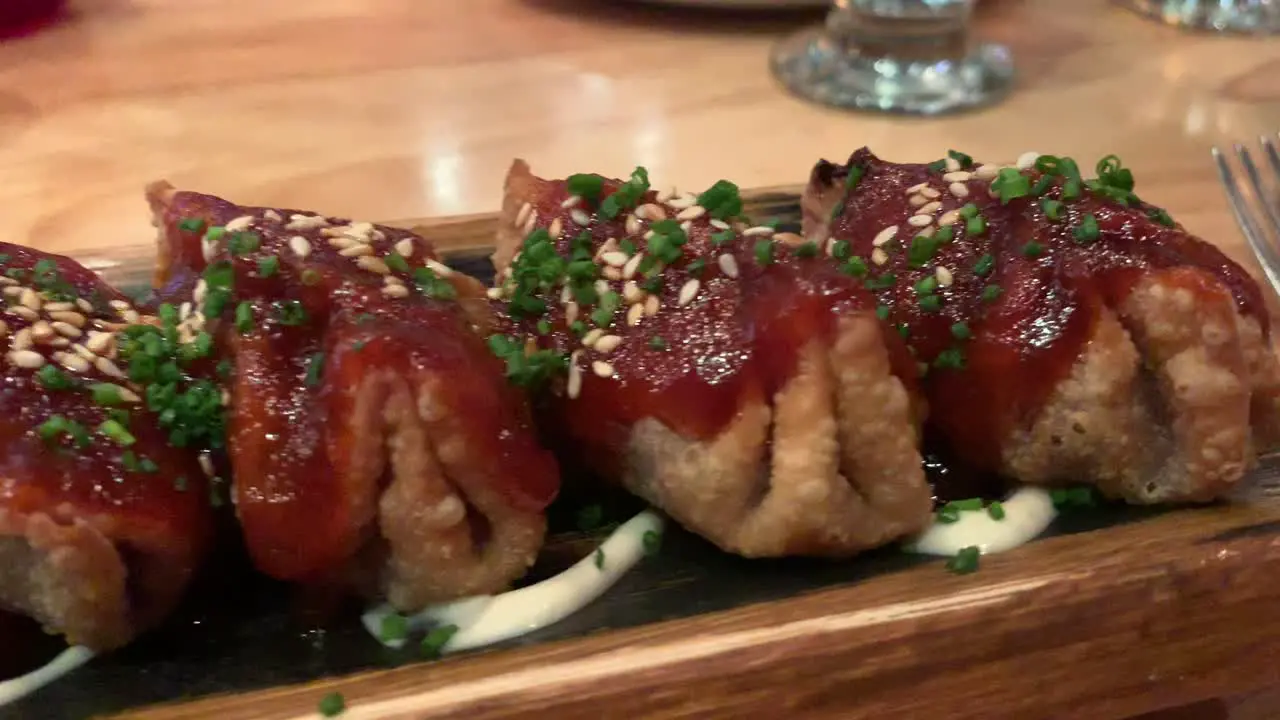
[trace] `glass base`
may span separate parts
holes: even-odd
[[[971,110],[993,104],[1002,99],[1012,87],[1014,72],[1011,54],[1005,46],[987,44],[975,46],[960,58],[902,60],[889,57],[876,57],[860,54],[831,39],[824,28],[812,28],[784,40],[775,47],[770,58],[772,72],[790,91],[803,98],[834,107],[918,115],[935,115]]]
[[[1280,4],[1271,0],[1228,0],[1224,2],[1216,0],[1113,0],[1117,4],[1167,24],[1192,29],[1228,33],[1269,34],[1280,32]]]

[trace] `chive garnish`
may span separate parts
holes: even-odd
[[[629,180],[621,185],[618,189],[603,200],[600,205],[599,214],[606,219],[613,220],[624,210],[634,207],[650,188],[647,171],[642,167],[636,167]]]
[[[816,242],[812,241],[806,241],[794,247],[793,253],[796,257],[805,258],[814,258],[818,253],[818,246]]]
[[[970,155],[954,150],[948,150],[948,157],[949,157],[957,161],[962,169],[966,170],[973,166],[974,162],[972,157]]]
[[[710,216],[717,219],[724,220],[740,215],[742,211],[742,202],[737,185],[727,180],[719,180],[697,197],[697,204],[705,208]]]
[[[954,323],[951,327],[951,334],[955,339],[964,340],[971,338],[972,334],[968,324],[962,321]]]
[[[47,389],[52,391],[61,390],[67,390],[76,386],[76,381],[56,366],[47,364],[34,374],[42,385]]]
[[[185,232],[200,232],[204,226],[204,221],[200,218],[191,217],[182,219],[178,224],[178,228]]]
[[[647,530],[642,537],[642,545],[646,555],[651,556],[657,555],[661,547],[661,535],[657,532],[653,530]]]
[[[948,560],[945,566],[947,570],[955,574],[968,574],[977,571],[979,566],[980,551],[977,546],[970,546],[961,549],[954,557]]]
[[[1063,205],[1060,201],[1047,198],[1041,201],[1041,206],[1046,218],[1052,221],[1056,221],[1060,219]]]
[[[1003,205],[1016,198],[1025,196],[1030,194],[1031,190],[1030,180],[1018,170],[1014,168],[1002,168],[990,186],[991,191],[999,197]]]
[[[603,570],[605,562],[605,555],[602,548],[596,548],[594,555],[594,564],[598,570]]]
[[[761,265],[770,265],[773,261],[773,242],[769,240],[761,240],[754,245],[754,253],[756,262]]]
[[[254,323],[252,305],[246,301],[242,301],[237,306],[235,312],[235,324],[237,331],[241,334],[246,334],[252,330]]]
[[[539,349],[527,355],[523,343],[510,336],[502,335],[493,335],[488,338],[487,343],[494,355],[505,362],[508,381],[520,386],[531,387],[539,385],[557,373],[567,370],[569,357],[548,349]]]
[[[109,419],[102,422],[97,429],[98,433],[114,441],[119,445],[124,446],[129,446],[134,444],[136,440],[134,436],[120,423],[113,419]]]
[[[429,658],[439,658],[447,644],[458,631],[458,627],[454,625],[443,625],[431,629],[422,640],[420,647],[423,656]]]
[[[959,521],[959,512],[948,504],[939,509],[935,515],[936,521],[943,524],[951,524]]]
[[[896,283],[896,275],[891,272],[886,272],[879,276],[875,277],[868,277],[864,282],[865,287],[871,290],[881,290],[890,288]]]
[[[536,333],[540,335],[548,335],[551,331],[552,327],[550,321],[543,317],[542,319],[538,320],[535,326]]]
[[[933,363],[934,367],[959,370],[965,368],[965,358],[962,350],[958,348],[949,348],[940,352],[935,358]]]
[[[1040,243],[1032,239],[1022,246],[1020,251],[1023,256],[1029,258],[1035,258],[1041,256],[1044,252],[1044,246]]]
[[[705,270],[706,264],[706,260],[703,258],[697,258],[686,266],[686,272],[690,275],[696,277],[701,277]]]
[[[323,352],[317,352],[309,356],[304,381],[305,385],[309,387],[314,387],[319,385],[322,379],[325,357]]]
[[[850,257],[852,250],[851,243],[846,240],[837,240],[832,244],[831,251],[832,257],[838,260],[845,260]]]
[[[393,251],[385,257],[385,262],[390,269],[396,272],[406,273],[410,273],[410,268],[406,259],[397,252]]]
[[[960,216],[966,219],[972,218],[978,215],[979,209],[974,203],[970,202],[959,208],[959,212]]]
[[[323,697],[318,704],[318,710],[323,717],[335,717],[345,712],[346,707],[345,700],[342,694],[338,692],[333,692]]]
[[[983,254],[976,262],[973,268],[973,272],[980,277],[985,277],[991,272],[994,266],[994,257],[990,254]]]
[[[921,310],[925,312],[937,312],[941,310],[942,304],[942,298],[936,295],[926,295],[919,298],[917,303]]]
[[[1091,243],[1099,238],[1100,232],[1096,217],[1092,214],[1087,214],[1082,217],[1080,224],[1073,229],[1073,235],[1077,243],[1084,245]]]
[[[881,320],[887,320],[890,314],[891,310],[888,306],[881,305],[876,308],[876,313],[877,317]]]
[[[937,278],[931,275],[923,278],[914,284],[914,290],[917,295],[930,295],[937,291],[938,285]]]
[[[666,341],[660,336],[655,335],[649,339],[648,344],[649,348],[660,351],[667,349],[668,345]]]
[[[301,302],[294,300],[287,300],[276,303],[277,319],[282,325],[291,326],[299,326],[305,323],[308,319],[308,315]]]
[[[720,232],[714,233],[711,236],[712,243],[716,246],[722,246],[731,242],[735,239],[735,234],[733,230],[725,230]]]
[[[580,196],[593,203],[597,201],[603,189],[604,181],[603,177],[593,174],[575,174],[569,176],[566,181],[567,190],[572,194]]]
[[[398,613],[390,613],[382,618],[379,629],[379,635],[382,641],[387,642],[392,642],[404,640],[408,632],[408,619]]]
[[[415,284],[424,295],[432,299],[451,300],[456,298],[456,291],[452,283],[441,277],[431,268],[421,267],[413,270],[413,279]],[[545,311],[545,305],[541,306]]]
[[[585,532],[589,532],[597,529],[601,527],[603,523],[604,513],[603,507],[598,504],[590,504],[579,509],[576,516],[576,522],[578,530]]]
[[[847,274],[854,277],[864,277],[868,272],[868,267],[864,259],[860,257],[855,256],[849,258],[841,267],[842,271]]]
[[[985,219],[981,215],[977,215],[968,219],[966,222],[966,233],[970,235],[980,235],[986,230],[987,226]]]
[[[1164,210],[1160,208],[1150,208],[1147,212],[1148,217],[1158,223],[1167,227],[1175,227],[1175,223],[1169,214]]]
[[[228,250],[232,255],[239,256],[251,253],[259,249],[261,242],[260,238],[256,233],[248,232],[236,232],[229,235],[227,245]]]
[[[998,299],[1004,291],[997,285],[986,285],[981,294],[981,298],[983,302],[991,303]]]
[[[258,273],[261,278],[269,278],[273,276],[277,273],[279,265],[279,258],[275,256],[268,256],[258,260]]]
[[[988,515],[993,519],[998,521],[1005,519],[1005,511],[1001,502],[999,501],[993,501],[987,508]]]

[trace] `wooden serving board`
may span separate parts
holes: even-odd
[[[561,624],[495,649],[428,663],[384,650],[358,628],[302,635],[287,619],[286,587],[260,581],[231,589],[205,584],[171,626],[112,656],[101,658],[15,708],[24,717],[83,716],[168,700],[118,715],[139,720],[312,718],[322,697],[340,691],[348,704],[343,719],[398,718],[732,718],[1118,718],[1280,684],[1280,502],[1261,493],[1256,503],[1163,512],[1109,507],[1063,515],[1049,536],[1010,553],[985,557],[977,574],[953,577],[935,560],[907,555],[891,548],[846,562],[748,561],[726,555],[679,529],[669,530],[661,551],[594,604]],[[460,268],[483,276],[496,219],[476,217],[394,223],[419,228]],[[90,260],[109,279],[124,286],[146,284],[152,248],[141,246]],[[573,506],[553,507],[548,563],[567,563],[589,552],[589,539],[571,530]],[[798,220],[797,188],[774,188],[745,194],[750,216]],[[1257,476],[1269,487],[1280,463],[1267,462]],[[234,606],[229,617],[206,608]]]

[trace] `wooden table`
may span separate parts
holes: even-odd
[[[302,206],[374,220],[495,211],[503,173],[512,156],[523,156],[547,176],[591,169],[617,175],[644,164],[657,182],[700,188],[724,176],[745,187],[799,183],[818,157],[842,158],[862,143],[893,159],[929,160],[954,147],[986,159],[1011,159],[1029,148],[1091,160],[1114,151],[1136,170],[1142,194],[1252,266],[1208,161],[1209,146],[1280,130],[1280,43],[1183,33],[1151,23],[1096,0],[996,0],[981,7],[981,33],[1012,45],[1021,75],[1018,89],[1004,104],[982,113],[941,120],[916,120],[834,112],[788,97],[765,69],[768,50],[778,36],[818,19],[820,14],[720,14],[636,7],[627,2],[553,0],[441,2],[386,0],[85,0],[73,3],[69,20],[0,46],[0,238],[86,255],[150,239],[141,186],[157,177],[250,203]]]

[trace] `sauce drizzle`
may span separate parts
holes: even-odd
[[[1044,488],[1024,486],[1017,489],[1002,503],[1006,515],[1000,520],[993,519],[985,509],[959,511],[957,521],[950,523],[940,523],[935,520],[932,526],[906,545],[908,552],[948,557],[954,557],[964,548],[976,546],[982,554],[1003,552],[1023,545],[1044,533],[1057,515],[1050,492]]]

